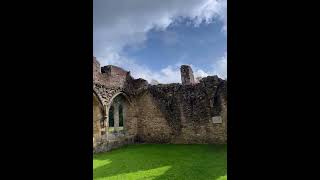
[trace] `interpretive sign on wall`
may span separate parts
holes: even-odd
[[[212,122],[215,123],[222,123],[222,120],[221,116],[214,116],[216,117],[212,117]]]

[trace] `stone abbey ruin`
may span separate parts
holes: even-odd
[[[195,81],[191,67],[186,65],[181,66],[181,83],[164,84],[150,85],[145,79],[134,79],[129,72],[112,65],[101,67],[98,61],[93,57],[93,153],[107,151],[117,148],[127,144],[138,143],[163,143],[186,144],[204,144],[208,143],[212,144],[217,143],[222,144],[227,143],[227,81],[215,76],[204,77],[197,82]]]

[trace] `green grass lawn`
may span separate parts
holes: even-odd
[[[208,180],[227,180],[227,145],[184,145],[162,144],[138,144],[136,145],[132,145],[108,152],[94,155],[93,166],[93,179],[95,180],[106,179],[111,180],[115,179],[120,180],[137,180],[152,179],[156,180],[171,179],[177,179],[182,180],[186,179],[195,180],[199,180],[203,179]]]

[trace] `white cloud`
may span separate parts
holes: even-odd
[[[196,69],[194,72],[195,79],[197,77],[205,77],[210,75],[203,70],[201,69]]]
[[[220,20],[226,23],[226,0],[168,0],[162,1],[140,0],[121,0],[117,1],[111,0],[94,0],[93,19],[94,24],[93,33],[93,37],[94,53],[98,58],[114,51],[119,54],[125,45],[133,45],[143,43],[146,39],[146,33],[152,29],[164,30],[172,23],[176,20],[182,17],[186,18],[190,18],[195,26],[199,25],[201,22],[210,23],[215,18]]]
[[[219,77],[223,78],[227,78],[227,53],[224,53],[226,54],[222,57],[214,64],[213,69],[214,69],[213,74],[217,74]]]
[[[162,1],[140,0],[94,0],[93,19],[93,40],[94,56],[96,56],[102,66],[109,64],[117,65],[131,71],[134,78],[144,78],[150,82],[153,78],[161,83],[181,82],[179,66],[184,63],[179,63],[175,65],[168,66],[157,72],[153,71],[146,66],[141,64],[136,60],[125,56],[122,52],[123,48],[127,46],[137,47],[141,47],[147,39],[147,32],[153,29],[164,30],[171,24],[182,18],[187,18],[191,19],[190,24],[196,26],[202,23],[210,23],[216,19],[222,21],[225,25],[222,29],[226,31],[226,0],[166,0]],[[226,70],[222,69],[226,66],[226,60],[221,59],[214,66],[213,72],[206,72],[198,68],[194,67],[195,75],[205,76],[213,73],[215,74],[226,75]],[[176,43],[175,34],[165,34],[164,43]],[[184,62],[182,57],[181,62]]]
[[[227,77],[227,52],[225,52],[224,56],[223,56],[216,60],[212,61],[213,63],[210,65],[209,65],[211,68],[211,70],[207,71],[203,70],[200,68],[196,67],[192,65],[191,66],[194,72],[195,79],[197,77],[203,77],[215,75],[219,75],[217,76],[223,79],[226,79]]]

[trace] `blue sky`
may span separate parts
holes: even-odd
[[[145,64],[153,70],[155,71],[168,66],[169,65],[179,63],[179,61],[188,64],[193,64],[207,71],[210,71],[208,64],[212,63],[212,59],[218,59],[224,55],[227,46],[226,35],[221,30],[223,24],[219,22],[208,24],[203,23],[198,27],[190,26],[184,22],[176,25],[170,26],[164,31],[159,31],[153,30],[148,32],[146,41],[143,47],[136,49],[138,48],[128,46],[124,48],[124,53],[128,56],[140,60],[139,62]]]
[[[156,80],[162,83],[167,83],[180,82],[180,77],[179,66],[182,64],[188,64],[192,66],[195,76],[200,76],[217,75],[223,78],[227,78],[227,54],[226,1],[204,0],[192,0],[184,1],[182,0],[160,1],[141,0],[136,0],[134,4],[129,0],[112,1],[106,0],[94,0],[94,56],[96,56],[102,66],[109,64],[117,65],[131,72],[134,78],[143,78],[149,81]]]

